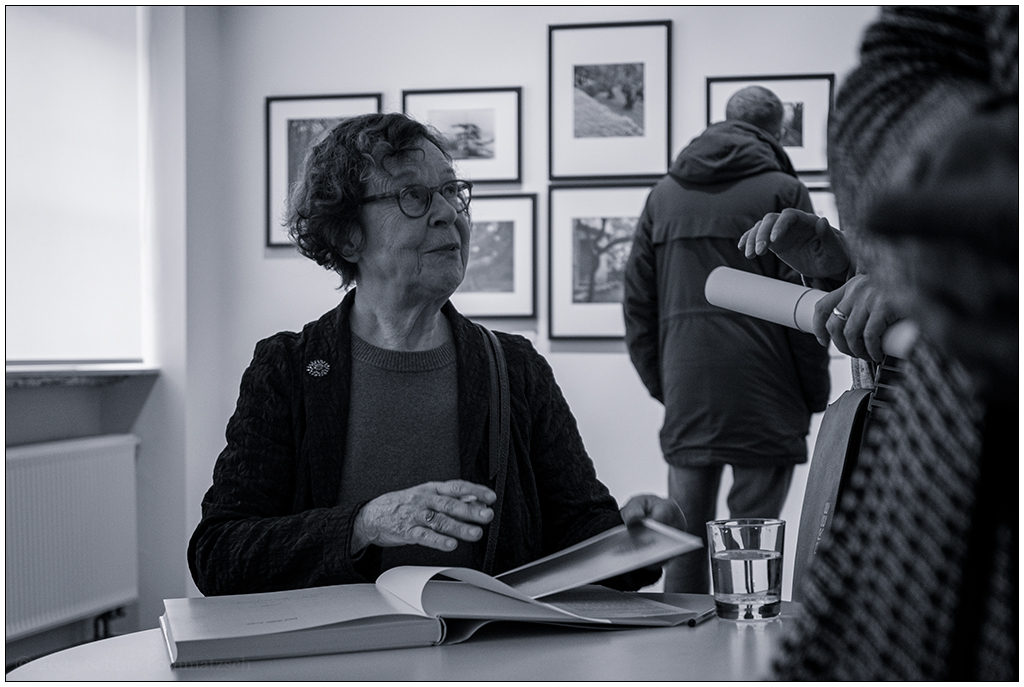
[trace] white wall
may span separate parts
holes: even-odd
[[[230,236],[245,230],[231,223],[230,180],[236,173],[231,164],[230,131],[233,125],[226,113],[225,84],[221,11],[211,7],[188,7],[186,11],[186,158],[188,246],[187,321],[187,453],[185,494],[187,538],[198,521],[202,497],[211,482],[213,461],[223,447],[224,429],[230,409],[224,413],[224,399],[237,391],[238,379],[226,383],[221,371],[227,334],[223,325],[232,301],[245,300],[243,292],[231,277],[227,253],[233,249]],[[259,305],[254,302],[253,314],[259,312]],[[189,590],[196,590],[188,575]]]
[[[186,208],[187,202],[185,143],[186,138],[185,11],[179,7],[153,7],[142,10],[144,43],[149,62],[148,103],[143,119],[148,170],[142,195],[151,282],[149,290],[149,310],[154,343],[152,354],[160,373],[132,430],[140,437],[138,480],[140,602],[138,611],[140,628],[155,627],[158,616],[163,612],[162,599],[183,596],[187,593],[185,553],[186,455],[186,415],[189,404],[187,382],[188,360],[187,288],[189,283],[188,272]]]
[[[189,70],[189,77],[203,80],[203,99],[212,109],[202,114],[189,109],[188,133],[206,141],[200,165],[189,164],[189,189],[204,188],[189,195],[189,222],[203,223],[202,233],[189,229],[190,239],[202,234],[207,258],[199,258],[190,247],[189,292],[201,290],[208,303],[190,300],[190,378],[210,393],[201,412],[189,412],[188,531],[198,522],[200,496],[210,481],[213,464],[222,446],[224,426],[233,409],[239,381],[257,340],[283,329],[297,329],[338,303],[337,278],[291,251],[264,248],[264,100],[266,96],[382,92],[385,110],[400,111],[402,89],[523,86],[523,184],[489,186],[487,190],[538,193],[538,319],[488,322],[492,327],[529,333],[550,363],[577,417],[583,437],[602,478],[621,502],[639,491],[664,493],[665,471],[657,440],[663,410],[642,387],[621,342],[551,342],[547,337],[547,45],[549,24],[672,19],[673,23],[672,144],[674,154],[703,129],[705,76],[834,72],[840,78],[854,66],[861,32],[878,11],[871,7],[564,7],[232,7],[190,15],[212,24],[195,30],[213,32],[218,49],[201,57],[188,55],[207,72]],[[795,528],[802,488],[795,487],[786,511]],[[849,386],[845,361],[836,360],[837,394]],[[202,337],[202,358],[193,357],[192,336]],[[202,382],[192,373],[194,364],[202,367]],[[201,319],[193,319],[192,307],[202,309]]]

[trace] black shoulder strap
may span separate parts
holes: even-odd
[[[490,371],[489,454],[489,478],[494,483],[498,499],[493,507],[494,517],[490,524],[484,564],[484,572],[489,574],[493,565],[496,548],[506,472],[506,464],[508,459],[510,424],[510,407],[508,373],[502,346],[494,333],[486,327],[478,324],[484,335]]]

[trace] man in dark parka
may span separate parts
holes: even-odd
[[[800,284],[800,276],[771,253],[749,261],[736,246],[740,236],[766,214],[793,207],[811,212],[810,197],[780,143],[784,107],[776,95],[761,86],[749,86],[735,93],[727,103],[726,120],[710,126],[681,152],[671,169],[650,193],[638,226],[626,272],[624,307],[627,346],[633,363],[650,394],[666,406],[660,438],[663,454],[669,465],[668,495],[682,507],[689,532],[705,538],[705,522],[714,519],[723,466],[731,465],[734,481],[727,500],[731,517],[778,517],[786,498],[795,465],[807,461],[806,440],[812,413],[825,409],[829,394],[828,352],[811,335],[712,306],[705,300],[704,285],[710,270],[722,265]],[[708,562],[704,550],[682,556],[666,567],[666,591],[708,593],[709,587]]]

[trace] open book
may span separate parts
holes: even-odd
[[[463,641],[488,622],[501,620],[564,624],[584,627],[669,626],[684,624],[697,613],[635,594],[619,592],[591,583],[664,561],[702,546],[700,539],[648,519],[633,527],[619,526],[560,552],[495,577],[471,569],[424,566],[404,566],[385,571],[374,584],[354,584],[231,596],[167,599],[160,621],[173,668],[191,664],[435,645]]]

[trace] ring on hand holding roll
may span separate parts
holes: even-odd
[[[835,317],[841,321],[845,321],[849,318],[846,314],[839,310],[838,307],[834,307],[832,313]]]

